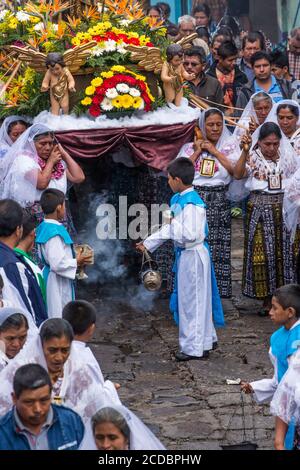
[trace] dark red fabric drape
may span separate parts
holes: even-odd
[[[94,129],[65,131],[57,132],[56,137],[65,149],[69,152],[72,157],[79,158],[93,158],[100,157],[111,151],[117,146],[121,144],[126,145],[130,148],[135,158],[141,162],[159,170],[164,170],[169,162],[176,157],[182,145],[193,140],[195,121],[184,125],[180,124],[155,126],[148,126],[129,128]]]

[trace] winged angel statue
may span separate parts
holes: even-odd
[[[183,84],[184,80],[193,80],[196,76],[193,74],[188,74],[183,67],[183,56],[184,50],[191,47],[193,39],[199,36],[195,33],[167,47],[166,52],[166,62],[164,60],[160,49],[156,47],[136,46],[131,45],[127,46],[127,50],[131,53],[131,60],[138,63],[139,66],[147,71],[152,71],[157,74],[159,74],[163,83],[163,89],[167,103],[173,103],[179,107],[183,96]]]
[[[90,49],[97,44],[94,40],[66,51],[63,54],[54,52],[47,55],[29,46],[24,47],[10,46],[10,50],[14,51],[18,56],[19,60],[28,64],[31,68],[40,73],[45,73],[42,84],[41,91],[45,92],[50,91],[51,112],[55,115],[59,115],[61,110],[63,114],[69,114],[69,92],[75,92],[75,81],[72,74],[78,71],[85,62],[90,53]]]

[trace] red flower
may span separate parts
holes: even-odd
[[[92,99],[92,103],[96,105],[98,105],[102,102],[103,98],[103,96],[98,95],[94,95],[94,97]]]
[[[96,88],[95,94],[100,96],[104,96],[106,90],[105,89],[103,86],[103,85],[101,86]]]
[[[145,44],[147,45],[145,46],[150,47],[154,47],[153,43],[149,42]]]
[[[123,40],[123,42],[126,42],[128,38],[128,36],[124,34],[118,34],[118,38],[119,40]]]
[[[106,32],[105,36],[105,40],[111,39],[112,40],[116,41],[118,40],[118,36],[115,33],[111,32],[107,31],[109,32]]]
[[[97,42],[100,42],[102,39],[103,38],[99,35],[95,36],[94,36],[91,38]]]
[[[124,82],[129,85],[132,86],[136,85],[137,84],[137,80],[134,77],[130,76],[126,76],[126,78],[124,78]]]
[[[138,80],[137,84],[140,89],[142,92],[146,92],[147,88],[146,90],[146,86],[144,82],[140,80]]]
[[[101,110],[100,110],[99,106],[93,105],[89,108],[89,113],[92,115],[90,116],[97,117],[101,114]]]
[[[140,44],[140,40],[137,38],[128,38],[128,40],[124,42],[126,42],[128,44],[139,46]]]

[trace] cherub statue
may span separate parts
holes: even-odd
[[[138,46],[129,45],[125,48],[131,53],[131,60],[137,62],[139,66],[147,71],[154,71],[154,73],[161,75],[166,101],[169,103],[173,103],[177,106],[179,106],[183,95],[183,80],[192,80],[195,78],[194,74],[188,74],[183,67],[183,58],[184,50],[189,48],[192,46],[191,42],[197,37],[197,33],[193,33],[187,37],[183,38],[176,43],[169,46],[166,51],[167,61],[164,61],[160,49],[156,47]]]
[[[18,53],[18,60],[28,63],[29,66],[38,72],[43,73],[46,71],[42,84],[41,91],[45,92],[50,91],[51,111],[53,115],[59,115],[61,109],[64,114],[68,114],[69,110],[69,92],[75,92],[75,81],[72,74],[76,73],[85,62],[90,53],[90,49],[96,45],[96,41],[90,41],[90,42],[68,50],[63,54],[55,52],[49,53],[47,56],[43,53],[29,46],[22,48],[15,46],[10,46],[10,50]]]
[[[45,63],[48,70],[47,71],[42,82],[41,91],[44,92],[50,91],[51,111],[53,115],[59,115],[61,109],[64,115],[69,113],[69,92],[76,92],[75,85],[75,81],[72,75],[66,66],[62,54],[54,52],[47,55]]]
[[[167,47],[166,53],[167,57],[167,61],[163,63],[162,68],[161,75],[161,79],[163,83],[163,87],[165,96],[167,103],[173,103],[177,106],[180,106],[181,101],[183,97],[183,80],[191,80],[195,79],[195,74],[190,74],[186,72],[183,66],[183,48],[178,44],[173,44]]]

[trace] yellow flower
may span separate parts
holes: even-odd
[[[123,108],[128,109],[131,107],[133,107],[134,100],[133,97],[128,94],[123,94],[125,95],[121,96],[121,104]]]
[[[121,73],[126,71],[124,70],[126,70],[124,66],[122,66],[114,65],[116,66],[112,66],[111,69],[113,71]]]
[[[160,28],[156,30],[156,33],[157,35],[165,37],[167,32],[167,29],[165,28]]]
[[[133,106],[135,109],[139,109],[141,105],[143,100],[142,99],[141,97],[135,97],[133,100]]]
[[[95,93],[95,87],[93,86],[88,86],[85,91],[86,95],[91,96]]]
[[[137,80],[146,81],[146,78],[144,76],[137,74],[135,74],[135,76]]]
[[[139,34],[136,32],[129,32],[125,33],[127,34],[129,38],[139,38]]]
[[[104,80],[100,77],[97,77],[91,81],[91,85],[94,87],[98,87],[102,85],[103,81]]]
[[[122,107],[121,101],[121,97],[119,94],[116,98],[112,99],[111,104],[112,102],[113,107],[117,108],[118,109]]]
[[[92,99],[89,97],[85,97],[82,101],[81,99],[81,104],[85,106],[87,106],[91,104],[92,103]]]
[[[114,76],[114,73],[110,71],[108,72],[102,72],[101,75],[103,78],[110,78]]]

